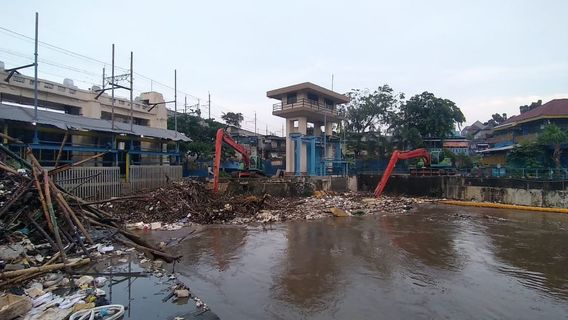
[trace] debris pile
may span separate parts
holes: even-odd
[[[237,224],[255,222],[265,223],[278,222],[290,220],[310,220],[328,217],[360,216],[364,215],[385,214],[399,214],[404,213],[410,210],[417,204],[434,201],[436,200],[401,197],[388,197],[384,196],[378,199],[373,197],[363,197],[362,195],[350,193],[339,194],[317,191],[313,196],[305,198],[298,198],[294,200],[288,199],[279,199],[275,201],[271,201],[269,207],[267,206],[253,216],[236,218],[231,222]]]
[[[238,224],[255,222],[266,223],[278,222],[290,220],[310,220],[327,217],[338,216],[365,215],[379,213],[404,213],[416,204],[428,200],[400,197],[383,197],[379,199],[368,197],[364,197],[360,194],[352,193],[336,194],[332,192],[314,191],[310,197],[274,197],[266,194],[262,196],[248,195],[214,194],[202,183],[184,180],[174,182],[167,186],[148,191],[142,195],[116,198],[100,203],[100,208],[118,218],[130,229],[149,230],[178,230],[187,222],[202,224],[227,223]]]
[[[73,309],[81,300],[90,306],[89,296],[96,296],[102,292],[95,288],[103,279],[78,278],[79,283],[72,283],[81,290],[74,293],[68,292],[60,297],[53,294],[53,286],[67,285],[62,272],[69,274],[76,268],[89,265],[99,257],[116,253],[115,245],[138,249],[152,259],[159,258],[170,263],[180,257],[171,255],[148,243],[140,237],[124,228],[120,222],[108,213],[68,193],[54,182],[53,176],[103,154],[99,154],[72,164],[58,166],[48,171],[40,165],[29,146],[26,150],[28,162],[0,143],[0,289],[16,290],[32,280],[25,291],[15,293],[15,297],[3,294],[0,306],[0,313],[17,310],[21,316],[26,314],[29,305],[37,311],[56,312],[61,309]],[[87,283],[94,290],[92,293],[82,286]],[[36,310],[39,305],[45,306],[44,310]],[[48,274],[38,283],[39,277]],[[3,138],[15,140],[2,134]]]
[[[149,191],[140,196],[115,198],[102,203],[100,208],[126,223],[130,222],[129,226],[134,229],[159,229],[174,230],[179,228],[178,222],[187,221],[201,224],[224,223],[229,222],[238,217],[248,217],[253,216],[273,199],[267,195],[262,197],[250,196],[217,195],[205,187],[205,184],[195,181],[183,180],[173,182],[166,186]]]

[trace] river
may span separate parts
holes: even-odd
[[[335,218],[313,221],[297,221],[265,226],[205,226],[173,249],[184,257],[175,267],[180,276],[211,308],[222,319],[566,319],[568,312],[568,215],[425,204],[402,215],[377,215],[361,217]],[[161,233],[153,238],[167,237],[169,233]]]

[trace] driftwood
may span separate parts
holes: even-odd
[[[58,164],[62,155],[64,147],[67,141],[69,134],[69,133],[70,132],[66,131],[63,139],[61,144],[56,158],[55,161],[54,167],[58,167]]]
[[[12,271],[8,271],[0,273],[0,279],[7,279],[24,275],[31,274],[39,272],[50,272],[68,267],[72,268],[84,265],[90,263],[92,259],[87,258],[69,263],[61,263],[41,266],[37,267],[33,267],[26,269]]]
[[[104,152],[102,153],[96,154],[85,159],[75,162],[74,163],[58,167],[51,170],[49,172],[50,175],[54,175],[61,172],[68,170],[72,168],[80,165],[89,161],[93,160],[106,154],[108,152]]]
[[[90,256],[84,242],[94,244],[91,234],[86,227],[102,228],[108,230],[106,238],[115,240],[169,262],[175,261],[181,257],[169,254],[150,244],[140,237],[124,229],[120,220],[94,205],[109,200],[89,202],[73,195],[64,189],[54,181],[54,175],[97,158],[106,153],[101,153],[71,164],[59,166],[49,171],[45,170],[36,158],[28,145],[26,149],[27,160],[23,159],[0,143],[0,151],[18,163],[15,167],[0,161],[0,173],[10,181],[18,184],[14,191],[0,209],[0,215],[3,224],[16,226],[25,225],[29,230],[28,236],[33,242],[36,238],[42,243],[50,243],[52,257],[45,264],[27,269],[0,273],[0,287],[17,284],[47,272],[79,266],[91,262],[90,258],[75,260],[69,258],[77,252]],[[112,199],[109,201],[117,201],[140,198],[147,198],[148,194],[141,196],[131,196]],[[62,153],[66,142],[64,138],[57,156],[56,163],[60,162]],[[20,143],[22,141],[0,134],[0,138]],[[23,168],[30,172],[25,175],[18,172],[18,168]],[[87,181],[95,176],[81,178]]]

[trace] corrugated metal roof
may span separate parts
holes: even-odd
[[[514,126],[520,123],[531,121],[542,118],[568,117],[568,99],[554,99],[542,105],[524,113],[511,117],[502,124],[494,128],[497,130],[503,129],[512,126]]]
[[[115,122],[113,130],[111,121],[102,119],[91,118],[75,115],[54,112],[43,110],[38,110],[38,118],[36,121],[38,124],[51,125],[64,130],[87,130],[105,132],[113,132],[119,134],[126,134],[151,137],[176,141],[191,141],[191,139],[182,133],[171,130],[150,127],[137,125],[133,125],[133,129],[131,132],[129,123]],[[0,119],[32,123],[34,118],[34,109],[26,107],[4,104],[0,104]]]

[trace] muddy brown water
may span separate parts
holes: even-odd
[[[429,204],[420,206],[403,215],[382,215],[290,222],[266,226],[206,226],[174,248],[184,257],[175,267],[180,276],[212,309],[222,319],[568,319],[568,215],[462,207]],[[171,237],[172,233],[162,232],[149,235],[154,241]]]

